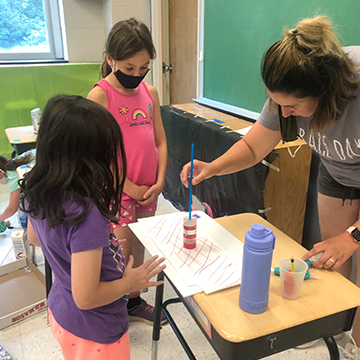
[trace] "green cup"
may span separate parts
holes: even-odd
[[[3,222],[0,222],[0,233],[4,232],[6,229],[5,221],[1,221]]]

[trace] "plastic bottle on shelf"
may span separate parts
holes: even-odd
[[[28,216],[28,215],[21,210],[19,206],[18,211],[18,216],[21,227],[26,231],[27,230]],[[21,201],[21,198],[20,199]]]
[[[269,292],[269,287],[271,271],[272,256],[275,243],[275,237],[272,231],[260,224],[253,224],[251,229],[245,235],[245,240],[243,254],[242,276],[240,289],[239,304],[241,308],[248,313],[257,314],[264,312],[268,308]]]

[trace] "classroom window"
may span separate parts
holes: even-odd
[[[64,60],[64,55],[60,21],[59,5],[58,0],[0,0],[0,62],[24,62],[22,61],[38,62]]]

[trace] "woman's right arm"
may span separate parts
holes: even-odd
[[[206,179],[216,176],[224,175],[234,173],[248,168],[258,163],[271,152],[281,139],[280,131],[269,130],[258,122],[256,122],[251,129],[242,139],[237,142],[225,153],[216,159],[209,163],[194,160],[193,173],[193,179],[192,184],[195,185]],[[189,186],[188,179],[190,176],[190,163],[187,163],[183,168],[180,177],[183,184],[187,187]]]

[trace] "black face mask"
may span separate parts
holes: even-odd
[[[143,76],[132,76],[125,74],[119,70],[117,70],[114,74],[121,85],[128,89],[133,89],[137,88],[146,75],[150,69],[149,68]]]

